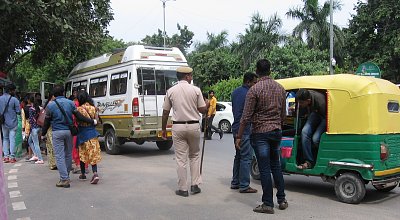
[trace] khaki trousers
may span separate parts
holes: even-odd
[[[191,185],[198,185],[202,182],[200,174],[200,133],[200,126],[197,122],[197,124],[174,124],[172,128],[172,137],[174,144],[175,150],[175,154],[177,166],[178,182],[178,190],[188,191],[187,177],[187,173],[188,157],[189,159],[191,178]]]

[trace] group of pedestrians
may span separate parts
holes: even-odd
[[[250,167],[253,149],[257,158],[260,172],[263,193],[262,198],[262,204],[252,210],[256,212],[274,214],[273,190],[271,177],[272,173],[277,191],[277,200],[279,209],[283,210],[287,208],[288,204],[284,190],[284,182],[280,160],[280,151],[279,147],[282,135],[282,126],[286,117],[286,92],[282,86],[269,77],[271,65],[267,59],[262,59],[257,62],[256,73],[245,73],[243,80],[243,85],[235,90],[232,94],[232,106],[234,117],[234,122],[232,128],[236,152],[233,169],[233,174],[230,189],[238,189],[242,193],[254,193],[258,191],[250,187]],[[164,138],[166,139],[166,127],[169,114],[172,108],[172,137],[174,144],[178,178],[178,188],[175,193],[179,196],[189,197],[189,188],[187,178],[187,168],[189,164],[191,173],[190,190],[191,194],[201,193],[199,186],[202,182],[201,174],[200,131],[199,121],[202,113],[212,120],[213,112],[209,107],[217,100],[213,100],[214,92],[210,93],[211,100],[207,102],[200,89],[191,84],[193,71],[190,67],[178,67],[177,72],[178,83],[167,91],[163,106],[162,129]]]
[[[80,168],[79,180],[86,180],[86,168],[85,164],[91,164],[93,173],[90,183],[97,184],[100,179],[97,172],[97,164],[101,161],[100,147],[98,139],[99,133],[95,130],[97,110],[94,105],[93,101],[87,92],[82,90],[76,92],[76,104],[72,101],[64,98],[64,87],[60,85],[55,86],[45,105],[41,107],[41,98],[30,95],[20,103],[16,97],[16,87],[12,83],[6,86],[4,94],[0,98],[0,114],[4,120],[0,120],[1,126],[3,155],[2,159],[4,163],[16,163],[16,144],[17,136],[22,134],[17,131],[18,125],[18,115],[21,115],[22,120],[22,131],[23,135],[27,141],[28,147],[32,152],[26,160],[39,164],[44,164],[39,142],[45,141],[47,150],[49,166],[51,170],[57,169],[60,175],[60,179],[56,186],[66,188],[70,187],[70,172],[72,168],[72,163],[73,137],[76,136],[75,149],[77,156],[76,160]],[[38,121],[40,112],[45,113],[44,123],[40,125]],[[72,133],[73,128],[78,131],[77,135]]]

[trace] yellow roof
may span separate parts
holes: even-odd
[[[366,95],[383,93],[388,94],[394,94],[399,95],[400,91],[398,87],[394,84],[386,80],[371,77],[355,75],[351,74],[337,74],[333,75],[305,76],[299,77],[282,79],[276,80],[287,90],[303,88],[317,89],[334,90],[340,90],[349,92],[351,97],[354,97]]]

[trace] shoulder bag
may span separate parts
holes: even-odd
[[[36,122],[39,126],[43,127],[44,125],[45,117],[46,113],[45,115],[46,111],[45,108],[43,108],[39,110],[38,116]]]
[[[99,114],[97,110],[98,109],[96,109],[94,118],[92,118],[90,114],[86,108],[82,106],[81,106],[87,113],[89,116],[89,118],[93,119],[97,121],[97,125],[102,124],[102,121],[100,117],[99,118]]]
[[[65,122],[67,123],[72,136],[76,136],[78,133],[78,127],[73,124],[73,122],[71,123],[68,122],[68,119],[64,110],[59,104],[56,100],[54,100],[58,107],[62,113],[64,117]]]
[[[10,98],[9,98],[7,103],[4,109],[2,114],[0,116],[0,125],[1,125],[5,123],[5,119],[4,115],[9,105],[10,99],[11,101],[12,96],[10,94]]]

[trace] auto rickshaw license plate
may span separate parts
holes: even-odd
[[[172,136],[172,132],[171,131],[167,131],[167,137],[171,137]],[[158,133],[158,137],[161,138],[162,136],[162,131],[159,131]]]

